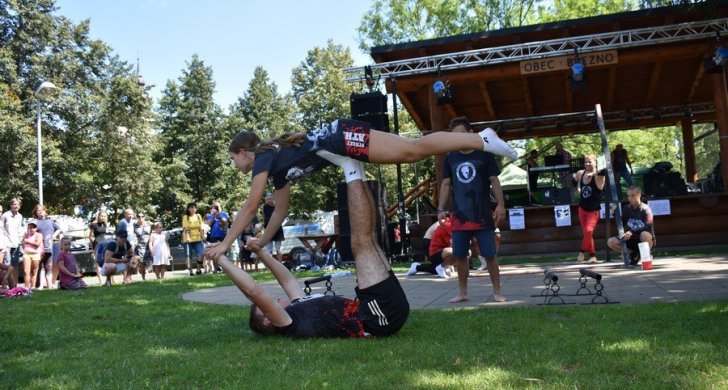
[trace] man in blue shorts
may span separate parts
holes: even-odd
[[[453,206],[451,210],[453,255],[456,259],[459,285],[459,295],[450,300],[451,304],[468,300],[467,289],[467,281],[469,274],[468,254],[471,238],[476,239],[482,256],[486,257],[486,263],[493,287],[493,299],[497,302],[505,302],[505,297],[501,294],[498,262],[496,257],[495,236],[495,228],[499,220],[505,217],[504,199],[498,176],[500,172],[493,154],[478,150],[465,150],[446,154],[443,166],[443,179],[439,195],[438,220],[446,217],[444,208],[448,201],[452,189]],[[464,117],[455,117],[450,124],[451,132],[469,133],[473,132],[470,122]],[[490,186],[492,186],[497,203],[495,210],[495,222],[490,205]]]
[[[376,219],[373,196],[363,181],[364,170],[362,162],[338,155],[323,156],[344,169],[347,183],[350,219],[360,222],[352,225],[351,243],[357,269],[356,299],[352,300],[338,296],[306,296],[295,278],[286,267],[276,260],[253,240],[246,246],[255,252],[272,272],[288,296],[288,300],[277,300],[264,291],[245,271],[236,267],[224,256],[220,256],[217,262],[252,303],[250,319],[250,328],[261,335],[281,335],[294,338],[323,337],[327,338],[382,337],[394,334],[402,327],[408,318],[409,306],[406,296],[400,285],[374,235],[374,228]]]

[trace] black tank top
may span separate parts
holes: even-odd
[[[587,211],[593,211],[600,210],[600,206],[601,196],[602,191],[597,186],[595,182],[595,176],[597,175],[592,176],[592,180],[587,184],[584,183],[584,179],[587,174],[582,174],[582,176],[579,183],[580,187],[580,196],[579,207]]]

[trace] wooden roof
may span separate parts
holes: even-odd
[[[677,40],[673,42],[614,49],[607,47],[591,56],[612,54],[612,61],[596,58],[586,65],[586,89],[572,92],[570,68],[533,72],[540,66],[532,61],[517,61],[450,70],[444,72],[407,75],[397,78],[397,95],[423,131],[443,130],[431,128],[431,108],[441,109],[445,126],[455,116],[465,115],[472,121],[499,128],[506,139],[561,135],[595,131],[588,117],[558,118],[563,114],[594,110],[594,104],[601,104],[610,130],[673,124],[686,114],[693,114],[693,120],[709,120],[714,116],[713,77],[704,70],[703,61],[714,54],[718,44],[718,36],[707,39]],[[728,16],[728,1],[717,1],[687,8],[680,6],[660,8],[435,39],[373,48],[370,53],[377,64],[396,61],[512,45],[671,25],[704,20],[722,19]],[[434,105],[432,83],[438,79],[449,82],[453,93],[452,103],[441,106]],[[387,90],[392,92],[392,83],[387,81]]]

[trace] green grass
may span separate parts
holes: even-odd
[[[728,301],[640,305],[621,305],[413,311],[403,330],[394,337],[372,340],[293,340],[279,337],[265,338],[253,334],[247,327],[247,307],[193,303],[180,300],[180,295],[188,291],[231,284],[225,275],[207,275],[198,277],[148,281],[109,288],[94,287],[82,292],[40,291],[29,298],[0,299],[0,387],[13,389],[54,388],[236,388],[287,389],[291,388],[380,389],[586,388],[674,389],[697,388],[728,388]],[[267,280],[269,274],[261,271],[255,277]]]

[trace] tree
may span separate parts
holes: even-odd
[[[552,0],[551,6],[541,6],[538,10],[539,17],[538,18],[541,23],[582,18],[587,17],[623,12],[633,10],[637,7],[633,0]]]
[[[113,55],[111,48],[103,42],[89,39],[90,22],[86,20],[76,25],[64,17],[55,15],[56,9],[52,0],[29,1],[25,0],[10,1],[0,0],[0,78],[4,84],[2,112],[5,132],[4,145],[7,149],[3,168],[12,179],[4,182],[6,193],[24,197],[24,213],[32,207],[37,195],[34,180],[28,180],[35,173],[36,163],[32,147],[35,143],[35,90],[41,81],[51,81],[63,90],[57,97],[42,104],[44,200],[52,212],[70,212],[77,206],[98,207],[106,196],[113,198],[115,194],[103,194],[98,184],[105,173],[89,162],[99,160],[110,153],[101,147],[104,134],[120,126],[126,126],[132,136],[139,138],[143,132],[148,131],[144,121],[151,117],[150,100],[136,82],[130,66]]]
[[[199,201],[211,201],[225,198],[225,194],[215,190],[216,184],[220,179],[219,175],[227,156],[227,141],[222,126],[222,112],[213,99],[215,84],[212,78],[212,71],[197,55],[193,55],[178,80],[178,85],[169,80],[163,93],[158,112],[160,116],[160,133],[164,147],[161,159],[167,163],[175,163],[175,169],[181,168],[187,183],[179,183],[173,178],[179,178],[179,172],[175,171],[175,175],[167,176],[174,187],[164,190],[180,189],[182,194],[189,190],[188,197],[176,196],[176,206],[165,202],[165,210],[178,209],[182,204],[192,200]],[[158,198],[162,198],[164,194],[158,194]]]
[[[361,51],[367,52],[371,47],[413,41],[520,26],[528,22],[535,0],[464,0],[376,0],[363,18],[358,30],[358,39]]]
[[[325,48],[316,47],[309,51],[306,59],[292,71],[292,97],[298,108],[297,124],[299,129],[317,129],[339,118],[346,118],[350,116],[349,98],[355,87],[345,82],[343,69],[352,66],[353,61],[349,50],[330,41]],[[303,180],[293,185],[290,209],[291,213],[305,215],[316,210],[336,210],[336,187],[331,184],[342,180],[341,172],[337,169],[327,168],[307,180]]]

